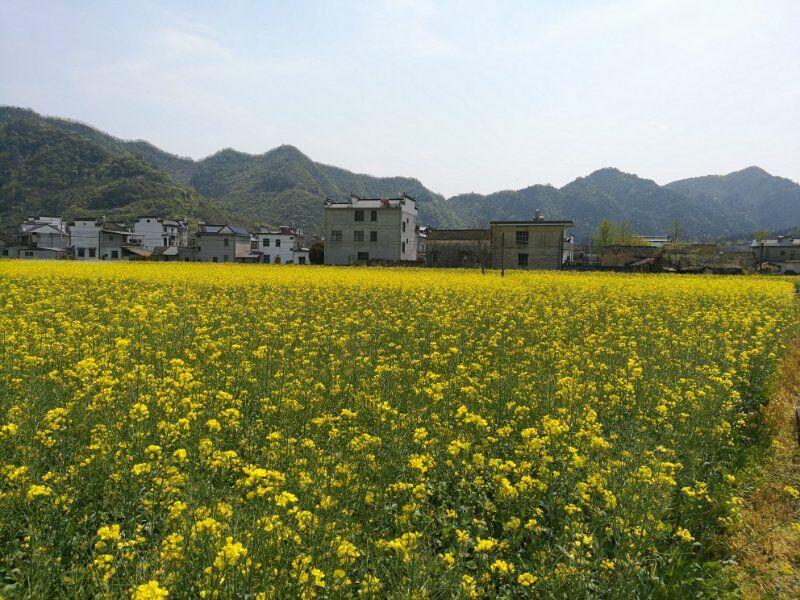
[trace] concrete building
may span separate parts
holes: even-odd
[[[368,199],[354,195],[347,201],[337,201],[326,199],[324,208],[325,216],[325,241],[324,264],[331,265],[367,264],[371,262],[396,263],[413,262],[417,260],[418,243],[417,238],[417,213],[416,200],[402,193],[398,198]]]
[[[251,248],[251,236],[245,229],[234,225],[208,225],[201,222],[198,226],[196,238],[197,260],[201,262],[223,262],[248,261],[253,259],[253,254]]]
[[[461,267],[466,268],[487,267],[491,266],[491,241],[490,230],[484,229],[444,230],[428,228],[427,233],[427,242],[426,265],[432,267]]]
[[[555,221],[545,221],[536,210],[536,216],[531,221],[490,221],[492,266],[496,268],[532,270],[537,269],[561,269],[564,261],[566,246],[565,230],[573,226],[573,222],[565,220]]]
[[[188,224],[184,221],[166,219],[156,216],[139,216],[134,225],[134,232],[142,236],[142,246],[152,252],[159,248],[185,248],[189,246]]]
[[[121,224],[101,218],[89,217],[76,218],[70,228],[70,233],[73,255],[76,260],[139,260],[149,258],[151,253],[142,246],[142,236],[127,229]]]
[[[661,235],[645,235],[640,237],[649,244],[660,248],[673,242],[671,236]]]
[[[19,258],[38,259],[48,259],[65,258],[69,251],[70,239],[64,220],[59,217],[36,216],[28,218],[13,235],[14,243],[14,250],[8,248],[9,256],[15,256]]]
[[[260,262],[271,264],[309,264],[308,249],[304,247],[304,236],[302,230],[286,226],[275,228],[261,227],[255,235],[256,244],[253,250],[260,252]]]
[[[754,240],[750,243],[756,264],[760,266],[765,265],[769,266],[776,272],[782,274],[800,274],[800,238],[793,238],[780,236],[776,239]]]

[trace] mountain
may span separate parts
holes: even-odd
[[[147,142],[122,140],[79,122],[39,115],[28,109],[0,106],[0,218],[42,212],[103,214],[126,220],[144,212],[209,221],[225,220],[241,224],[295,224],[311,234],[323,234],[323,198],[346,198],[352,193],[368,197],[399,195],[402,191],[417,198],[421,224],[444,228],[484,227],[492,219],[529,220],[538,208],[548,219],[572,219],[577,240],[587,240],[601,220],[627,221],[635,231],[645,235],[666,234],[676,221],[687,236],[698,240],[749,235],[760,228],[778,232],[800,226],[800,185],[753,167],[725,175],[687,179],[663,185],[611,168],[601,169],[559,188],[543,184],[485,195],[472,193],[446,198],[426,188],[419,180],[408,177],[375,177],[316,162],[289,144],[255,156],[227,148],[199,161],[168,153]]]
[[[158,214],[180,218],[185,217],[195,220],[205,218],[232,219],[231,213],[192,189],[178,184],[166,173],[153,167],[137,155],[125,152],[114,153],[95,141],[79,134],[55,128],[40,120],[23,117],[0,120],[0,217],[4,222],[13,223],[31,214],[65,215],[68,219],[79,215],[104,215],[112,219],[131,220],[141,214]]]
[[[484,226],[492,219],[530,219],[537,208],[549,219],[571,219],[576,223],[573,232],[578,239],[589,238],[601,220],[628,221],[634,229],[644,235],[666,232],[676,219],[688,235],[699,237],[716,234],[717,227],[710,211],[693,205],[692,201],[678,193],[660,186],[654,182],[611,168],[604,168],[576,180],[559,189],[549,186],[533,186],[517,191],[505,191],[484,196],[476,194],[459,195],[450,199],[457,214],[472,227]]]
[[[345,198],[353,193],[363,196],[396,196],[404,192],[417,199],[423,216],[436,224],[457,223],[457,218],[448,208],[442,196],[427,189],[417,179],[402,177],[382,178],[359,174],[313,161],[293,146],[281,146],[262,154],[254,155],[226,149],[204,159],[197,161],[165,152],[143,140],[129,141],[116,138],[82,123],[54,117],[44,117],[30,110],[13,107],[0,107],[0,125],[21,121],[36,123],[53,131],[78,136],[112,156],[133,155],[182,189],[191,189],[195,195],[204,197],[214,209],[205,218],[210,220],[221,211],[236,216],[236,222],[277,225],[293,223],[313,234],[322,234],[324,197]],[[4,212],[0,194],[0,216]],[[425,204],[430,206],[429,210],[421,208]]]
[[[378,178],[315,162],[293,146],[284,145],[259,155],[246,154],[229,149],[223,150],[194,164],[188,183],[203,195],[212,198],[231,211],[253,221],[269,223],[293,223],[313,233],[322,233],[323,201],[325,197],[346,198],[352,193],[368,197],[398,196],[402,191],[417,199],[419,206],[435,205],[444,200],[443,197],[428,190],[416,179],[401,177]]]
[[[669,183],[665,187],[690,199],[699,207],[708,208],[716,215],[719,221],[727,223],[731,234],[749,233],[759,229],[774,230],[782,230],[788,227],[800,226],[800,185],[788,179],[774,176],[758,167],[749,167],[723,176],[716,175],[699,177],[681,180]]]

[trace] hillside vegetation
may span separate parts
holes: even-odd
[[[0,159],[7,163],[0,191],[0,217],[64,206],[67,213],[87,209],[128,216],[145,207],[172,215],[215,220],[226,216],[237,223],[294,224],[313,234],[322,234],[324,197],[344,198],[353,193],[369,197],[397,196],[403,191],[419,200],[420,224],[444,228],[484,227],[491,219],[526,220],[539,208],[547,218],[574,220],[577,239],[586,240],[601,220],[627,221],[635,231],[645,235],[666,234],[676,221],[685,235],[698,239],[747,236],[760,229],[785,230],[800,226],[800,185],[753,167],[726,175],[687,179],[663,185],[611,168],[601,169],[559,188],[542,184],[485,195],[469,193],[447,199],[410,177],[375,177],[316,162],[291,145],[281,146],[257,156],[227,149],[198,161],[167,153],[147,142],[121,140],[82,123],[39,115],[27,109],[4,107],[0,109]],[[74,178],[75,172],[87,174],[95,163],[83,164],[88,155],[104,156],[104,160],[125,160],[128,167],[116,172],[103,171],[88,179]],[[17,172],[28,159],[39,165],[39,172],[62,182],[58,188]],[[35,143],[19,145],[18,140],[6,140],[22,122],[29,128],[38,127]],[[68,173],[53,175],[66,167]]]

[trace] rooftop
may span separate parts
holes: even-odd
[[[574,226],[574,222],[570,220],[552,220],[534,219],[527,221],[508,221],[496,220],[490,221],[490,225],[505,225],[528,226],[543,226],[562,225],[566,227],[570,227]]]
[[[489,240],[491,232],[487,229],[462,229],[458,230],[452,229],[427,229],[427,237],[428,241],[445,240]]]
[[[198,234],[221,234],[223,235],[232,233],[236,235],[246,236],[250,235],[247,230],[242,227],[231,225],[216,225],[204,224],[200,226],[199,225]]]
[[[751,247],[757,247],[761,246],[770,247],[789,247],[800,246],[800,238],[787,238],[770,239],[762,240],[763,241],[753,240],[751,243]]]
[[[366,198],[353,194],[348,200],[344,200],[325,198],[325,208],[343,209],[352,208],[395,208],[403,204],[407,201],[412,201],[416,207],[416,200],[403,192],[399,197],[379,198]]]

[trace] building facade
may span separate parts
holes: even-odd
[[[399,263],[416,261],[418,248],[417,233],[417,212],[416,201],[403,193],[399,198],[367,199],[352,195],[349,201],[336,201],[325,199],[325,241],[324,264],[331,265],[367,264],[371,262]]]
[[[149,258],[151,254],[142,244],[142,236],[127,229],[121,224],[106,220],[103,218],[85,217],[75,219],[70,229],[73,257],[77,260],[138,260]]]
[[[776,239],[754,240],[750,243],[756,265],[770,265],[774,271],[781,274],[794,275],[800,274],[800,238],[795,238],[780,236]]]
[[[304,236],[302,230],[286,226],[275,228],[261,227],[255,235],[256,243],[254,249],[260,253],[260,262],[268,264],[308,264],[308,249],[304,247]]]
[[[134,233],[141,235],[143,247],[152,252],[158,248],[187,248],[189,243],[188,224],[184,221],[166,219],[156,216],[140,216],[134,224]]]
[[[561,269],[564,263],[565,254],[568,250],[565,231],[573,226],[573,221],[547,221],[541,218],[538,213],[532,221],[490,221],[492,266],[496,269],[520,269],[525,270],[548,269]]]
[[[251,259],[251,235],[243,228],[232,225],[208,225],[201,222],[198,226],[196,240],[197,260],[201,262],[227,262],[246,261]]]
[[[440,229],[427,229],[427,240],[426,265],[432,267],[471,268],[491,266],[491,239],[490,230],[486,229],[445,230]]]

